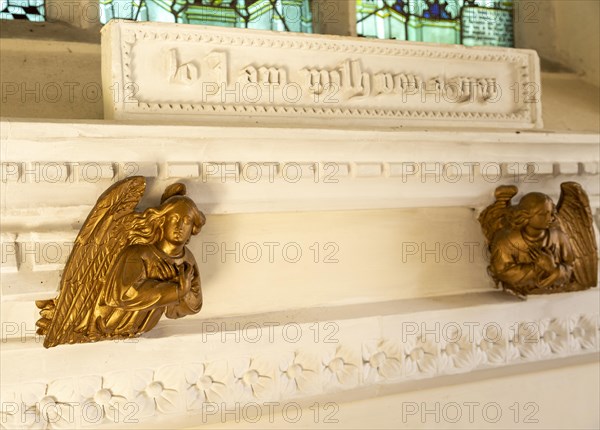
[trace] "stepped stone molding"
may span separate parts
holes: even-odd
[[[187,183],[192,196],[207,214],[312,210],[344,210],[386,208],[444,207],[452,206],[482,208],[488,205],[496,185],[514,183],[523,193],[536,190],[558,198],[560,182],[572,179],[583,184],[595,209],[599,204],[598,168],[600,163],[596,134],[566,134],[535,132],[464,131],[366,131],[347,129],[313,129],[200,126],[172,126],[77,122],[64,123],[13,121],[1,121],[2,160],[0,166],[0,184],[3,196],[3,222],[10,224],[41,224],[43,216],[58,217],[69,223],[85,216],[101,192],[115,181],[134,174],[150,177],[157,186],[148,188],[149,198],[155,198],[159,186],[181,180]],[[248,192],[257,197],[250,200]]]
[[[499,48],[471,48],[372,40],[227,29],[215,30],[209,27],[112,21],[103,28],[103,78],[105,117],[119,119],[145,119],[193,122],[202,122],[234,117],[237,122],[290,123],[316,124],[320,121],[332,120],[341,125],[357,124],[373,127],[394,127],[412,125],[460,127],[500,127],[541,128],[541,93],[538,56],[534,51]]]

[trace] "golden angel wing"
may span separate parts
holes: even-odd
[[[126,217],[132,213],[144,194],[145,188],[145,177],[135,176],[119,181],[106,190],[100,197],[84,223],[77,237],[62,276],[59,295],[54,301],[45,301],[37,303],[41,310],[42,319],[47,321],[38,324],[45,335],[44,346],[48,348],[63,343],[75,343],[87,340],[87,330],[96,302],[104,286],[106,276],[120,252],[127,246],[127,236],[119,233]]]
[[[510,186],[499,186],[495,191],[495,195],[496,201],[482,212],[478,218],[488,244],[490,244],[492,241],[496,232],[500,230],[506,226],[508,213],[511,207],[511,200],[518,192],[517,186]]]
[[[593,228],[593,220],[588,197],[581,185],[575,182],[566,182],[561,184],[561,195],[557,207],[557,218],[561,229],[569,238],[575,257],[573,268],[576,283],[582,288],[596,287],[598,280],[598,251]]]

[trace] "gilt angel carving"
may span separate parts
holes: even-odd
[[[54,299],[35,302],[42,316],[37,322],[38,334],[45,335],[44,347],[49,348],[58,345],[135,337],[154,328],[163,314],[170,318],[177,318],[199,312],[203,303],[198,267],[190,250],[185,246],[192,235],[198,234],[205,223],[205,217],[186,193],[185,184],[177,183],[166,188],[159,205],[140,212],[135,210],[145,191],[145,178],[136,175],[116,183],[101,195],[80,230],[63,272],[58,296]]]
[[[498,286],[522,298],[531,294],[543,294],[582,290],[597,286],[598,279],[598,253],[591,210],[588,197],[580,185],[574,182],[566,182],[561,185],[561,196],[556,207],[547,194],[536,192],[529,193],[522,197],[517,205],[511,205],[511,199],[519,192],[516,186],[501,186],[496,189],[495,194],[496,201],[482,212],[479,218],[490,252],[490,263],[488,270]]]

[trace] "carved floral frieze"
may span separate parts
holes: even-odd
[[[260,404],[305,398],[329,392],[469,372],[487,368],[570,356],[598,351],[599,314],[579,314],[562,318],[545,318],[531,322],[516,322],[507,326],[491,324],[459,337],[449,332],[438,340],[421,330],[403,338],[366,339],[327,345],[321,350],[297,348],[286,351],[284,345],[272,354],[167,364],[155,368],[145,367],[134,370],[56,379],[46,382],[26,382],[18,386],[2,386],[2,421],[11,428],[61,428],[72,426],[74,418],[80,426],[139,423],[152,417],[206,412],[206,407],[225,408],[229,405]]]

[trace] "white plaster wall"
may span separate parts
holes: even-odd
[[[346,0],[315,0],[312,2],[313,22],[313,29],[315,33],[322,34],[328,34],[346,36],[356,36],[356,26],[355,21],[356,7],[355,2]]]
[[[46,0],[46,19],[50,22],[58,22],[67,23],[75,27],[85,29],[101,27],[99,16],[99,12],[98,1],[94,0],[80,0],[76,1],[64,0]]]
[[[102,119],[102,95],[100,69],[100,45],[83,41],[58,41],[45,38],[40,40],[28,40],[17,38],[1,38],[0,43],[0,71],[2,91],[0,107],[0,114],[4,117],[45,118]]]
[[[600,2],[593,0],[519,0],[515,5],[515,34],[517,47],[535,49],[543,60],[576,72],[582,76],[585,81],[598,87],[600,83],[600,27],[598,23],[600,16]]]
[[[543,107],[543,118],[545,126],[551,129],[571,131],[581,130],[592,131],[600,134],[600,91],[593,84],[578,78],[573,74],[559,73],[543,73],[542,78],[543,93],[542,97]]]

